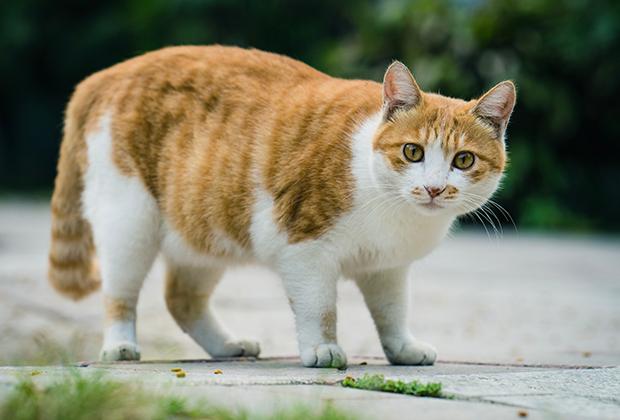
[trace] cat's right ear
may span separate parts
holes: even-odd
[[[384,121],[391,120],[395,113],[399,111],[407,111],[414,108],[419,105],[422,99],[422,94],[420,89],[408,68],[402,63],[398,61],[394,61],[388,68],[384,76],[383,85],[383,93]]]

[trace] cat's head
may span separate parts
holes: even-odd
[[[465,101],[422,92],[407,67],[396,61],[386,71],[383,86],[383,119],[373,139],[373,157],[372,162],[374,179],[380,188],[396,194],[408,202],[421,213],[430,215],[447,214],[463,214],[482,206],[492,195],[498,186],[507,160],[504,138],[506,128],[516,100],[515,86],[509,81],[501,82],[477,100]]]

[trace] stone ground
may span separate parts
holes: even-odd
[[[245,267],[229,271],[216,293],[213,306],[237,335],[257,338],[261,341],[263,361],[209,361],[197,346],[178,329],[165,309],[162,292],[163,266],[158,262],[146,281],[139,307],[139,333],[144,363],[89,364],[85,371],[104,370],[116,378],[141,380],[152,388],[206,398],[230,406],[241,406],[257,412],[268,412],[279,406],[301,402],[320,404],[333,403],[365,418],[402,418],[404,413],[422,413],[425,418],[513,418],[524,408],[532,418],[620,418],[620,301],[620,238],[524,234],[508,229],[502,238],[488,237],[484,232],[457,232],[432,255],[414,267],[411,328],[418,337],[436,345],[441,359],[434,367],[394,367],[386,365],[371,320],[353,283],[344,281],[339,285],[339,340],[351,360],[347,372],[300,368],[297,359],[293,318],[277,276],[259,267]],[[101,340],[102,310],[99,293],[77,303],[63,299],[50,288],[45,279],[49,226],[48,206],[30,201],[0,201],[0,365],[0,394],[15,381],[16,373],[29,369],[20,365],[52,363],[62,357],[71,360],[95,360]],[[366,372],[381,373],[387,377],[442,382],[447,392],[456,395],[454,400],[429,399],[340,388],[337,382],[347,375],[357,376]],[[48,365],[37,379],[44,381],[62,374],[65,369]],[[180,365],[189,373],[183,380],[172,377],[169,368]],[[217,367],[225,373],[213,375]]]

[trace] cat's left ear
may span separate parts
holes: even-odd
[[[510,81],[505,81],[498,84],[481,97],[472,112],[484,123],[489,125],[493,130],[498,139],[503,140],[504,134],[510,117],[514,108],[516,100],[516,92],[515,85]]]
[[[422,93],[411,73],[407,67],[402,63],[398,61],[394,61],[388,68],[384,76],[383,89],[384,121],[390,120],[397,111],[407,111],[414,108],[419,105],[422,100]]]

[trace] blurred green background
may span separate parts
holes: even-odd
[[[469,0],[286,1],[282,0],[133,0],[83,1],[7,0],[0,2],[0,190],[3,194],[51,192],[62,125],[63,108],[75,84],[91,73],[134,55],[168,45],[217,43],[249,46],[290,55],[333,75],[379,80],[390,61],[397,58],[410,66],[423,89],[457,97],[474,97],[501,80],[513,79],[518,87],[518,101],[508,134],[511,163],[504,186],[496,200],[510,211],[520,228],[608,231],[620,231],[620,99],[620,1],[528,0],[513,1]]]

